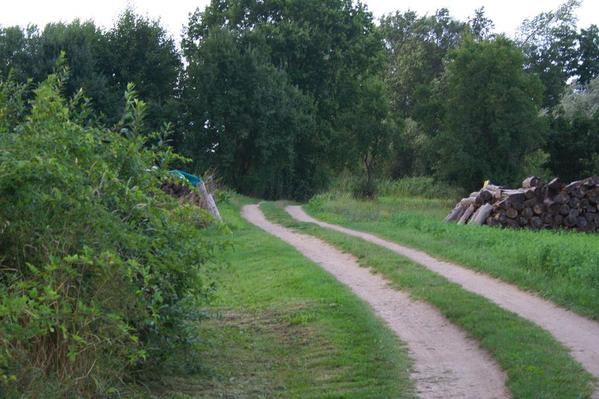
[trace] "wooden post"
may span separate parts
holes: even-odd
[[[209,213],[213,216],[220,221],[222,221],[222,218],[217,207],[212,195],[208,192],[204,183],[201,179],[200,182],[196,186],[206,201]]]

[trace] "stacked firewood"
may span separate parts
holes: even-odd
[[[164,192],[175,197],[180,200],[178,201],[192,204],[204,209],[208,209],[207,203],[197,190],[194,190],[185,185],[170,181],[162,182],[161,188]]]
[[[468,224],[537,229],[575,229],[581,231],[597,231],[599,227],[599,177],[595,176],[567,184],[562,183],[557,177],[545,185],[538,177],[533,176],[524,180],[521,189],[508,189],[493,185],[487,185],[477,192],[471,193],[469,197],[462,199],[450,213],[445,221],[455,221],[459,224]]]

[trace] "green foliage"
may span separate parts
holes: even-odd
[[[562,116],[570,120],[576,117],[582,117],[591,118],[597,113],[599,113],[599,76],[590,81],[587,85],[577,84],[570,86],[561,99],[559,108],[556,113],[556,118]]]
[[[103,30],[90,21],[83,22],[76,20],[70,23],[49,23],[41,30],[32,25],[25,29],[18,27],[0,28],[0,76],[5,77],[12,71],[15,81],[23,83],[30,79],[37,83],[44,81],[53,71],[56,61],[62,52],[66,53],[66,65],[69,69],[69,79],[64,82],[62,89],[67,98],[73,96],[82,88],[90,100],[90,107],[95,111],[97,120],[109,125],[117,122],[121,115],[120,103],[123,93],[130,82],[138,85],[141,96],[145,99],[148,109],[146,124],[148,131],[158,130],[166,120],[177,122],[178,111],[176,97],[182,64],[175,41],[167,35],[166,31],[159,23],[137,15],[132,10],[126,9],[110,30]]]
[[[0,80],[0,132],[9,132],[14,130],[18,124],[23,119],[26,109],[26,100],[27,84],[22,84],[16,81],[13,74],[11,72],[5,81]]]
[[[4,113],[0,121],[0,365],[0,396],[33,390],[43,397],[49,396],[47,389],[57,389],[53,394],[59,397],[99,396],[113,393],[123,379],[130,379],[133,370],[142,371],[157,366],[173,351],[184,348],[193,338],[186,327],[195,303],[210,294],[212,289],[206,265],[216,245],[199,230],[208,216],[189,206],[182,206],[161,192],[159,186],[168,163],[178,158],[167,148],[148,149],[147,140],[138,134],[137,117],[143,104],[129,93],[122,131],[116,132],[78,124],[81,114],[73,114],[60,92],[63,87],[60,75],[53,74],[35,89],[29,112],[16,124]],[[0,92],[10,91],[11,83],[2,83]],[[4,99],[0,104],[0,110],[8,102]]]
[[[255,50],[241,47],[231,31],[213,31],[198,48],[186,49],[189,59],[187,87],[184,94],[191,118],[192,132],[185,145],[186,153],[198,161],[200,168],[215,167],[224,181],[242,192],[265,198],[294,197],[305,198],[316,188],[322,185],[316,172],[318,150],[312,132],[315,128],[313,112],[314,108],[311,99],[289,83],[285,74],[270,64]]]
[[[189,140],[195,144],[191,155],[201,163],[209,163],[217,168],[226,183],[245,193],[270,197],[306,198],[325,184],[331,171],[349,167],[355,169],[360,166],[365,152],[370,160],[389,130],[380,116],[385,113],[383,87],[377,78],[384,61],[383,45],[372,21],[372,16],[362,4],[339,0],[295,2],[226,0],[213,2],[203,11],[197,11],[191,18],[182,47],[190,65],[187,72],[185,95],[190,128]],[[368,136],[367,144],[358,143],[362,135]]]
[[[531,19],[527,19],[522,23],[518,36],[518,42],[526,56],[528,69],[539,76],[544,86],[543,107],[552,108],[557,105],[569,78],[575,75],[579,57],[576,47],[578,36],[576,29],[576,20],[575,11],[581,5],[581,0],[567,0],[554,11],[544,12]]]
[[[394,180],[388,179],[377,179],[375,183],[376,193],[383,196],[402,198],[437,199],[453,201],[464,196],[464,191],[437,180],[431,177],[421,176],[419,177],[406,177]],[[316,196],[311,199],[311,203],[321,197],[330,198],[341,198],[353,193],[359,186],[367,181],[363,178],[346,174],[343,174],[335,179],[327,192]]]
[[[548,167],[556,174],[566,181],[574,180],[594,175],[599,174],[599,166],[596,161],[599,156],[599,112],[595,112],[594,116],[588,117],[581,112],[569,118],[565,116],[559,116],[552,121],[551,127],[546,147],[550,155]]]
[[[359,199],[374,199],[378,192],[377,186],[377,182],[374,180],[366,178],[362,178],[357,180],[353,187],[352,192],[354,198]]]
[[[441,93],[444,98],[445,113],[442,132],[434,141],[439,155],[436,170],[437,175],[444,180],[469,190],[481,187],[483,181],[490,179],[501,184],[515,184],[523,175],[522,165],[526,154],[540,147],[544,140],[545,126],[539,115],[542,87],[537,78],[526,73],[523,69],[524,59],[520,50],[508,39],[500,36],[492,40],[477,42],[468,39],[458,50],[453,52],[444,77],[444,89]]]
[[[432,82],[444,72],[444,58],[450,50],[456,48],[461,42],[466,28],[465,24],[452,18],[447,9],[440,9],[433,15],[419,17],[414,11],[400,12],[384,16],[381,20],[381,29],[386,45],[389,57],[388,69],[386,73],[386,80],[389,87],[394,112],[403,118],[408,117],[414,118],[428,101],[426,100]]]
[[[523,174],[526,176],[536,176],[542,179],[547,182],[551,180],[554,176],[549,168],[548,164],[550,160],[550,154],[541,148],[536,150],[525,155],[523,169]]]
[[[584,85],[599,77],[599,27],[594,24],[585,29],[581,29],[578,37],[579,49],[579,62],[576,68],[576,73],[578,76],[578,81]]]
[[[381,20],[381,31],[387,48],[388,60],[385,75],[385,82],[391,104],[392,113],[396,120],[396,124],[402,127],[400,134],[394,134],[389,173],[393,178],[415,175],[431,174],[434,157],[431,152],[431,138],[438,134],[442,107],[435,95],[437,83],[445,68],[445,59],[449,51],[459,46],[468,29],[468,25],[451,17],[447,9],[440,9],[432,16],[420,16],[411,11],[384,16]],[[483,21],[483,14],[477,20],[475,29],[484,30],[487,23]]]
[[[431,177],[423,177],[408,177],[396,180],[386,180],[379,182],[380,193],[385,196],[402,197],[412,197],[434,199],[454,200],[463,196],[464,192],[443,182],[437,181]]]

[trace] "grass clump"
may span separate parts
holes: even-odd
[[[169,162],[177,158],[169,149],[154,146],[139,133],[145,107],[129,87],[124,116],[118,132],[94,126],[85,105],[80,107],[81,96],[69,102],[60,95],[65,74],[52,74],[35,89],[21,119],[15,120],[12,110],[18,101],[0,95],[0,397],[100,397],[117,396],[124,382],[135,380],[158,366],[174,352],[185,349],[195,336],[188,326],[196,305],[212,291],[207,265],[218,247],[217,241],[207,239],[201,229],[208,217],[196,208],[182,206],[159,190]]]
[[[295,222],[283,209],[280,204],[266,203],[261,207],[269,219],[318,237],[343,250],[355,255],[361,264],[383,275],[397,288],[408,292],[414,297],[430,303],[434,306],[449,320],[462,328],[493,356],[508,376],[507,385],[514,398],[590,398],[592,391],[592,377],[569,355],[569,351],[556,341],[550,334],[534,324],[510,312],[475,294],[466,291],[459,286],[434,273],[402,257],[391,251],[371,243],[311,224]]]

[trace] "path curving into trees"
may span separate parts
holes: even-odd
[[[475,398],[479,399],[492,398],[508,398],[509,394],[505,387],[505,375],[488,353],[481,349],[476,341],[468,337],[463,331],[452,324],[433,307],[426,303],[411,299],[408,294],[389,287],[387,280],[359,266],[358,260],[353,256],[343,252],[317,238],[299,233],[268,221],[257,205],[246,205],[242,211],[243,217],[251,223],[293,246],[305,256],[319,265],[371,306],[374,311],[397,335],[407,346],[414,361],[414,368],[411,375],[419,397],[426,399],[439,398]]]
[[[295,220],[314,224],[352,236],[357,237],[390,250],[443,276],[452,282],[459,284],[462,288],[486,298],[503,308],[531,321],[552,334],[555,339],[571,350],[572,356],[595,377],[599,378],[599,322],[588,319],[562,308],[531,293],[523,291],[516,287],[484,274],[466,268],[456,264],[439,260],[425,253],[376,236],[372,234],[317,220],[306,213],[301,206],[289,206],[285,209]],[[599,394],[597,390],[593,397],[599,398]]]

